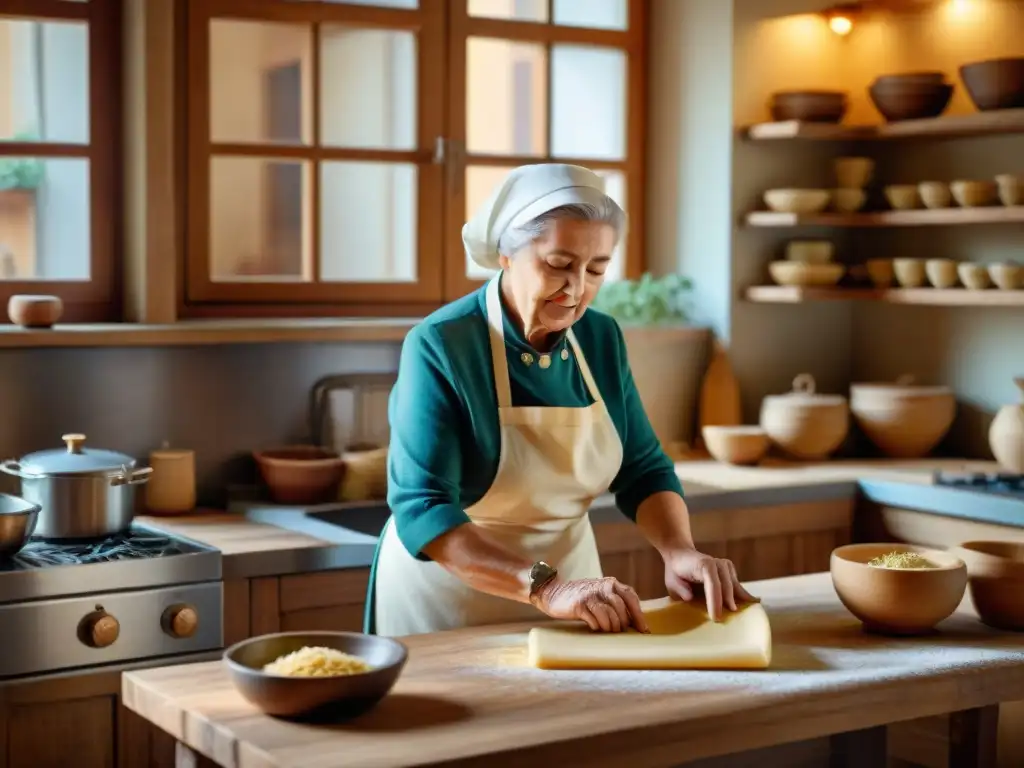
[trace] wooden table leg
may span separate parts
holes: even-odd
[[[949,768],[995,768],[996,763],[999,706],[994,705],[951,713],[949,720],[949,743],[948,764]]]
[[[180,741],[175,744],[175,768],[216,768],[217,764],[208,758],[196,752]]]
[[[872,728],[838,734],[830,736],[830,768],[876,768],[887,765],[887,729],[884,725]]]

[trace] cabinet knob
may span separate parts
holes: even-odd
[[[84,617],[79,626],[79,639],[85,644],[94,648],[102,648],[109,647],[118,639],[120,631],[119,621],[113,616],[100,609]]]
[[[188,638],[194,635],[198,627],[199,619],[197,611],[193,606],[185,604],[170,606],[164,613],[161,621],[164,632],[172,637],[181,639]]]

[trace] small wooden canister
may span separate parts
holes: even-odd
[[[190,513],[195,507],[196,500],[194,452],[190,450],[172,449],[166,446],[151,453],[149,459],[153,472],[146,486],[146,508],[150,513],[168,515]]]

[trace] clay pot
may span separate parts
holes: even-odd
[[[1024,377],[1014,379],[1015,384],[1021,389],[1022,403],[1003,406],[999,411],[991,424],[989,432],[989,444],[994,456],[1001,466],[1011,472],[1024,474]]]
[[[956,413],[956,402],[954,394],[948,387],[913,385],[913,377],[903,376],[895,383],[861,383],[851,385],[850,409],[858,426],[875,446],[885,454],[893,458],[909,459],[924,457],[934,449],[950,429]]]
[[[962,600],[967,584],[967,568],[961,559],[949,553],[910,545],[887,543],[868,543],[840,546],[831,554],[830,569],[834,587],[843,605],[862,622],[866,630],[893,635],[914,635],[926,633],[954,612]],[[894,551],[916,552],[939,567],[924,569],[894,569],[871,566],[867,563],[878,556]]]
[[[816,385],[813,377],[805,372],[794,379],[792,391],[788,394],[767,396],[763,399],[760,416],[760,424],[774,444],[793,457],[806,460],[817,460],[826,458],[842,444],[849,431],[849,410],[846,398],[839,395],[828,395],[816,394]]]
[[[996,628],[1024,632],[1024,544],[1004,541],[968,541],[951,551],[966,563],[968,574],[968,589],[976,612],[983,623]]]

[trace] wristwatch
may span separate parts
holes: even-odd
[[[537,592],[557,576],[557,569],[543,561],[538,561],[531,567],[530,574],[530,591],[529,596],[532,603]]]

